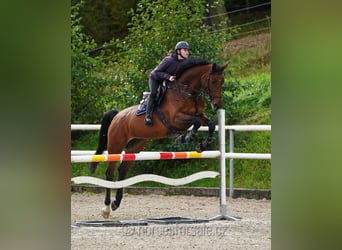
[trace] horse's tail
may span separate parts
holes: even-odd
[[[106,112],[103,117],[102,120],[99,135],[98,145],[97,149],[95,153],[96,155],[103,154],[103,152],[107,149],[108,135],[107,137],[108,130],[112,120],[119,111],[115,110],[111,110],[107,112]],[[94,173],[98,164],[98,162],[91,162],[89,167],[91,173]]]

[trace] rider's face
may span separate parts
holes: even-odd
[[[180,49],[180,56],[181,54],[184,58],[188,58],[189,54],[189,49]]]

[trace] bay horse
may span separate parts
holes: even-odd
[[[156,107],[153,113],[153,127],[144,126],[144,121],[145,115],[137,116],[136,113],[139,105],[135,105],[127,108],[121,111],[113,110],[107,112],[103,117],[100,130],[98,147],[95,154],[101,154],[107,149],[109,154],[120,154],[123,150],[127,153],[137,153],[143,150],[147,139],[158,139],[170,137],[177,137],[175,142],[180,143],[189,142],[194,139],[196,133],[200,126],[208,126],[208,135],[198,146],[197,151],[201,152],[209,148],[212,141],[215,125],[204,113],[204,108],[205,104],[204,95],[208,96],[211,102],[212,109],[215,111],[221,107],[221,93],[224,80],[223,71],[228,65],[219,66],[216,62],[212,64],[198,57],[194,57],[187,59],[182,63],[176,76],[176,81],[168,83],[166,92],[164,98],[159,107]],[[123,189],[118,189],[116,193],[116,198],[111,204],[111,189],[106,187],[105,206],[102,210],[102,216],[107,219],[110,214],[110,204],[113,211],[119,207],[123,196]],[[118,180],[124,179],[133,161],[122,161],[118,169]],[[106,180],[113,181],[114,173],[116,162],[108,162],[108,166],[106,172]],[[94,174],[98,162],[92,162],[90,165],[90,172]],[[185,135],[181,135],[192,126],[194,127]]]

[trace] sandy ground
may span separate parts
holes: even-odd
[[[253,249],[262,250],[271,249],[271,200],[233,199],[227,197],[227,215],[242,218],[238,221],[228,220],[216,220],[202,223],[172,224],[165,224],[149,223],[143,226],[103,227],[75,226],[77,222],[90,221],[103,221],[100,210],[103,206],[104,194],[72,193],[71,198],[71,249],[199,249]],[[175,196],[149,195],[134,195],[124,194],[123,200],[119,209],[111,213],[109,220],[139,220],[149,218],[172,217],[211,218],[219,214],[219,197]]]

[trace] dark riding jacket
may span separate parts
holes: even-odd
[[[172,54],[172,55],[165,57],[155,69],[150,73],[150,77],[155,80],[158,81],[169,80],[170,76],[175,75],[176,75],[177,72],[179,68],[181,60],[178,60],[178,55],[175,53]]]

